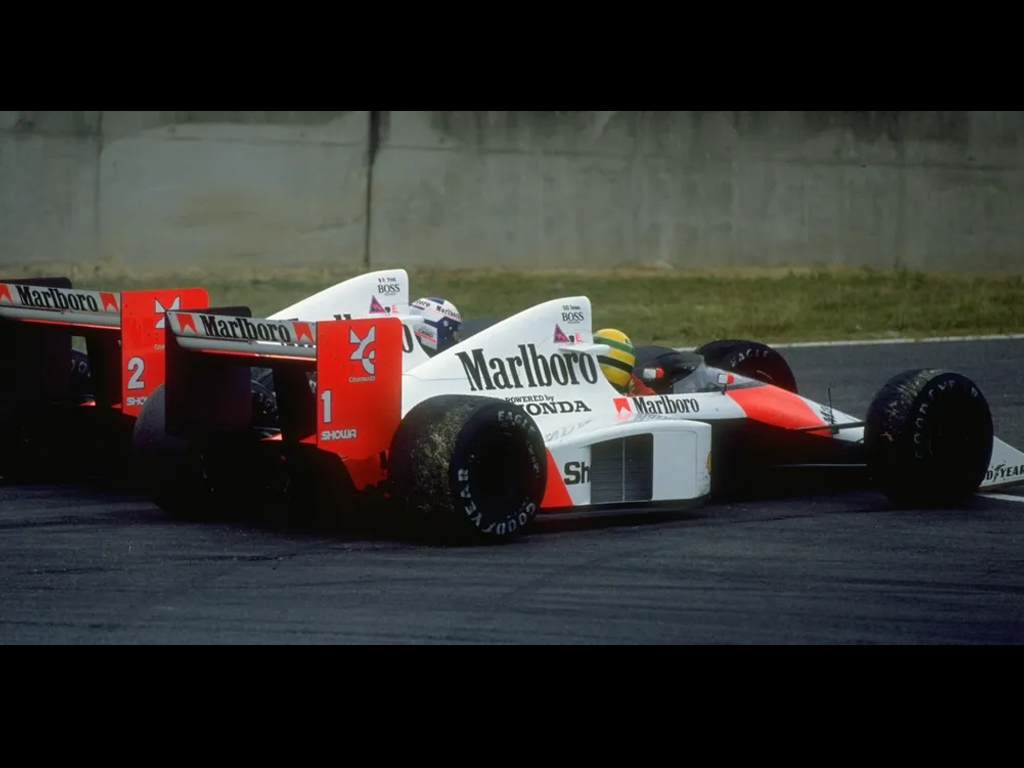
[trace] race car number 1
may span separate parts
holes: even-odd
[[[329,389],[325,389],[321,394],[320,398],[323,404],[323,424],[330,424],[332,421],[332,391]]]

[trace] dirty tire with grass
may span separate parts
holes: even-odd
[[[421,533],[431,539],[454,545],[505,542],[521,535],[531,527],[543,499],[547,481],[547,457],[542,435],[534,420],[520,406],[495,399],[460,395],[437,396],[420,403],[407,414],[393,438],[388,461],[389,491],[399,513]]]

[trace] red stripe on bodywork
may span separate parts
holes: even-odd
[[[824,426],[826,422],[817,412],[800,397],[790,392],[771,385],[733,390],[727,390],[727,394],[742,408],[748,418],[770,425],[786,429],[799,429],[816,426]],[[830,437],[830,431],[810,431],[806,434]]]
[[[573,503],[556,462],[549,448],[547,451],[548,476],[545,495],[541,505],[542,508],[560,508],[571,507]]]

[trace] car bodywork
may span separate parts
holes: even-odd
[[[601,375],[596,356],[606,348],[594,343],[591,302],[583,295],[544,302],[497,323],[436,356],[408,365],[404,343],[415,320],[396,312],[373,318],[326,320],[314,323],[276,319],[244,321],[254,329],[231,338],[214,330],[232,320],[212,314],[170,312],[166,428],[169,436],[224,449],[253,431],[243,397],[246,366],[267,365],[272,369],[281,406],[281,432],[259,440],[306,446],[338,458],[356,491],[388,487],[388,452],[403,420],[424,403],[451,396],[482,397],[509,405],[508,418],[528,417],[542,435],[546,464],[544,493],[531,517],[540,520],[582,518],[697,506],[711,498],[713,476],[732,477],[747,461],[764,467],[860,465],[864,463],[864,422],[821,403],[766,383],[700,363],[667,394],[645,397],[624,397]],[[1024,470],[1000,471],[1024,465],[1024,455],[997,438],[993,443],[992,466],[978,490],[992,490],[1021,482]],[[317,374],[315,392],[305,382],[309,371]]]
[[[765,471],[801,468],[805,470],[866,469],[865,420],[774,385],[697,361],[690,373],[674,383],[669,393],[636,397],[619,394],[601,375],[595,383],[582,380],[548,389],[531,387],[526,362],[534,356],[526,340],[543,342],[565,354],[575,350],[592,355],[591,303],[583,296],[547,303],[493,326],[408,374],[407,390],[413,403],[429,392],[452,391],[495,396],[525,403],[528,411],[542,424],[564,487],[555,479],[552,492],[577,505],[603,502],[620,491],[604,487],[607,472],[615,473],[620,465],[605,458],[605,446],[592,442],[592,431],[635,435],[624,442],[636,448],[630,465],[636,478],[620,502],[655,502],[665,498],[655,490],[666,472],[679,471],[687,475],[696,468],[693,448],[703,450],[703,442],[690,449],[652,442],[651,437],[671,425],[704,423],[712,427],[712,454],[706,462],[714,468],[715,490],[732,491],[747,485],[747,473],[755,486],[766,481]],[[994,436],[989,467],[977,491],[995,491],[1024,483],[1024,453]],[[682,459],[675,468],[663,458],[677,450]],[[533,311],[538,319],[536,332],[519,334],[516,327],[534,328]],[[580,481],[589,468],[590,482]]]
[[[743,473],[752,468],[756,470],[818,469],[825,470],[867,469],[865,437],[866,421],[821,402],[760,380],[710,366],[698,360],[691,372],[672,383],[668,391],[653,397],[617,400],[618,406],[626,413],[642,416],[653,413],[674,417],[695,419],[715,425],[715,463],[722,471],[717,473],[716,484],[738,487],[743,485]],[[979,492],[994,491],[1024,484],[1024,454],[994,435],[988,469],[978,488]],[[764,482],[764,474],[759,474],[755,482]],[[682,353],[687,358],[700,357],[689,353]]]
[[[543,435],[548,457],[548,486],[539,518],[593,517],[671,505],[682,508],[707,500],[711,486],[711,428],[693,419],[638,415],[623,419],[622,398],[601,373],[596,356],[608,348],[594,343],[591,301],[583,295],[544,302],[492,326],[414,368],[403,376],[403,413],[428,398],[447,393],[491,397],[520,405],[537,423]]]
[[[246,409],[239,406],[245,365],[271,367],[281,411],[281,432],[271,437],[282,443],[303,443],[340,457],[357,490],[387,482],[386,455],[398,424],[418,404],[435,397],[456,394],[494,398],[518,406],[536,422],[544,437],[547,484],[538,517],[587,517],[618,513],[623,506],[661,505],[688,506],[705,502],[710,488],[710,426],[692,421],[658,418],[623,421],[615,408],[616,392],[600,373],[595,354],[605,348],[593,344],[590,301],[585,297],[573,297],[537,305],[435,356],[409,363],[408,330],[417,320],[396,313],[376,319],[339,319],[310,323],[287,320],[238,320],[206,313],[170,313],[166,418],[168,435],[196,441],[208,440],[214,434],[239,436],[252,429]],[[212,332],[223,323],[247,324],[259,342]],[[316,394],[308,393],[303,383],[307,373],[316,373]],[[220,364],[199,360],[196,355],[220,359]]]
[[[303,299],[270,315],[265,319],[273,321],[299,321],[308,323],[329,321],[337,319],[370,318],[394,316],[408,318],[411,304],[410,281],[406,270],[398,268],[375,271],[353,277]],[[402,352],[403,370],[408,370],[426,361],[429,357],[420,344],[415,341],[416,322],[411,317],[402,326]]]

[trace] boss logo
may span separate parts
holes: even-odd
[[[582,323],[585,318],[583,311],[572,311],[568,312],[562,311],[562,322],[569,323]]]
[[[398,284],[383,284],[377,286],[378,295],[395,295],[401,292],[401,286]]]

